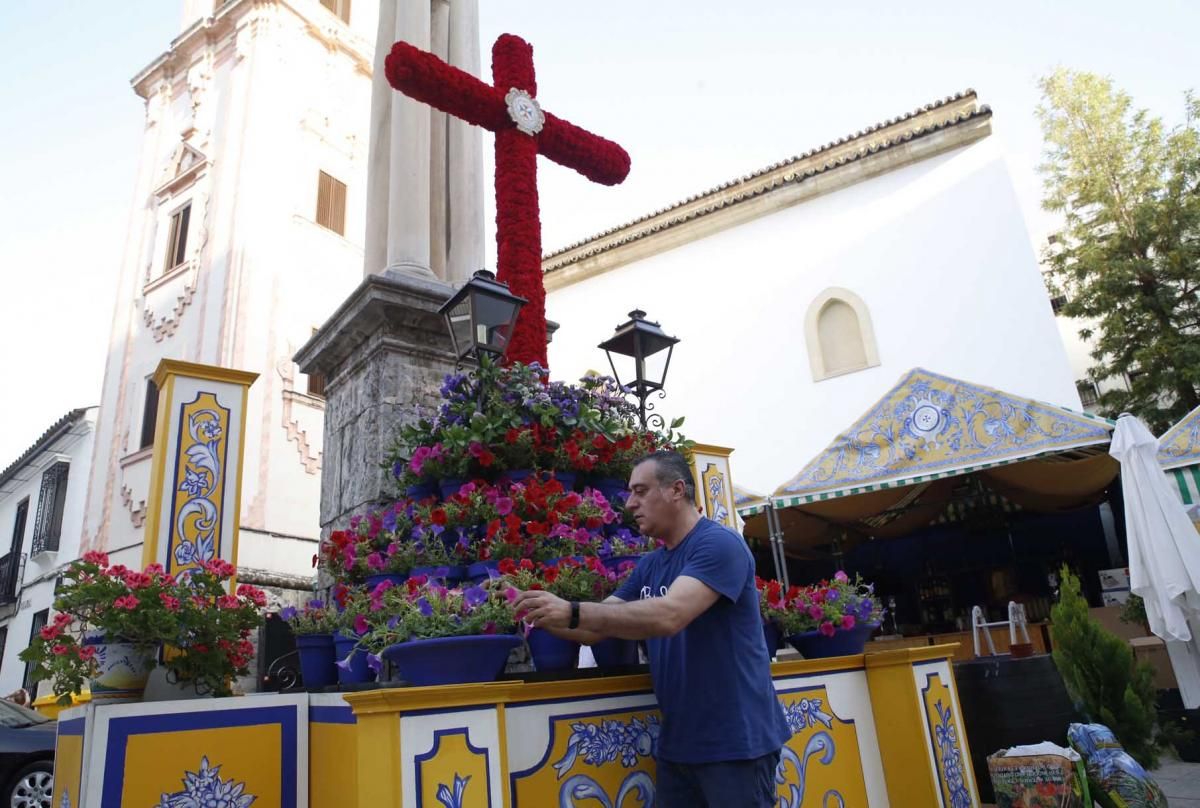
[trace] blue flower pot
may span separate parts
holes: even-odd
[[[401,585],[408,579],[408,574],[377,574],[367,576],[365,580],[365,585],[368,592],[372,592],[378,585],[384,581],[390,581],[395,585]]]
[[[465,572],[465,579],[474,584],[478,584],[489,579],[491,577],[499,577],[499,573],[497,572],[498,562],[494,560],[488,560],[473,563],[467,566]]]
[[[535,470],[531,469],[511,469],[502,473],[500,477],[500,482],[507,484],[522,484],[529,478],[535,474]]]
[[[833,635],[828,637],[816,630],[788,636],[786,640],[806,659],[813,659],[862,654],[869,636],[878,628],[879,624],[858,623],[853,629],[837,629]]]
[[[601,559],[603,565],[609,570],[615,573],[622,564],[628,562],[632,562],[635,566],[640,560],[641,556],[635,556],[623,555],[621,556],[612,556]]]
[[[774,658],[778,651],[782,638],[782,634],[777,625],[771,622],[763,622],[764,641],[765,641],[767,652],[769,658]]]
[[[635,665],[639,664],[638,645],[637,641],[610,638],[593,644],[591,648],[597,667],[606,668]]]
[[[569,471],[552,471],[549,476],[553,479],[557,480],[567,492],[573,490],[577,480],[577,473]]]
[[[520,638],[511,634],[479,635],[413,640],[393,645],[384,650],[382,656],[394,665],[401,679],[413,685],[422,686],[446,685],[495,680],[503,672],[511,650],[521,644]]]
[[[310,689],[323,688],[333,684],[338,680],[337,673],[334,642],[332,634],[313,634],[309,635],[296,635],[295,641],[300,663],[304,687]]]
[[[535,668],[539,672],[575,670],[578,662],[579,643],[559,638],[544,629],[533,628],[528,635],[527,640]]]
[[[629,493],[626,481],[617,478],[603,477],[592,479],[591,486],[600,491],[612,504],[623,503]]]
[[[438,484],[434,482],[426,482],[411,486],[406,489],[406,496],[413,500],[419,501],[439,496],[440,492]]]
[[[434,567],[436,566],[422,566],[413,568],[409,571],[408,578],[415,578],[419,576],[423,576],[427,577],[429,581],[445,583],[449,575],[452,568],[448,566]]]
[[[366,651],[360,648],[354,651],[350,659],[349,669],[341,667],[336,668],[338,682],[343,685],[369,682],[375,680],[375,673],[369,669]],[[345,660],[357,643],[357,637],[343,635],[339,632],[334,632],[333,641],[335,658],[338,662]]]
[[[442,499],[447,500],[452,496],[457,493],[462,486],[466,481],[462,479],[454,478],[446,478],[439,481],[438,488]]]

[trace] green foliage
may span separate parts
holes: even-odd
[[[1053,607],[1051,630],[1054,645],[1053,658],[1068,690],[1090,720],[1108,726],[1118,738],[1128,753],[1149,770],[1157,765],[1161,744],[1155,735],[1156,711],[1151,667],[1144,663],[1136,663],[1128,643],[1104,629],[1098,622],[1090,617],[1086,600],[1081,593],[1079,580],[1064,565],[1061,575],[1060,601]]]
[[[1060,69],[1040,82],[1044,102],[1037,108],[1046,145],[1046,159],[1041,168],[1044,178],[1044,208],[1062,213],[1066,224],[1059,242],[1046,252],[1051,292],[1068,296],[1062,314],[1085,320],[1081,336],[1094,339],[1092,381],[1131,378],[1131,390],[1106,390],[1100,397],[1101,410],[1110,417],[1130,410],[1160,432],[1200,404],[1200,186],[1200,101],[1185,95],[1186,123],[1171,132],[1144,110],[1133,111],[1131,98],[1102,76]]]

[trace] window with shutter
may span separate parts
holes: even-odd
[[[325,172],[319,171],[316,222],[320,225],[341,235],[345,235],[346,185]]]
[[[33,639],[37,636],[41,629],[47,625],[49,614],[49,609],[44,609],[35,613],[32,618],[29,639],[29,644],[32,644]],[[23,680],[23,688],[33,696],[35,692],[36,682],[33,681],[32,676],[34,668],[34,662],[26,662]]]
[[[168,244],[164,267],[164,271],[168,271],[181,264],[186,260],[186,250],[191,204],[190,202],[171,216]]]
[[[43,473],[32,544],[31,555],[35,555],[41,552],[55,551],[59,549],[69,470],[70,464],[64,460],[56,463]]]
[[[153,379],[148,379],[145,394],[139,450],[152,446],[155,436],[158,401],[158,389]]]

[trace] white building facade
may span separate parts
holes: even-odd
[[[548,317],[562,324],[549,349],[553,376],[572,379],[590,369],[609,370],[598,344],[636,307],[683,341],[675,348],[659,410],[670,416],[686,416],[685,434],[702,442],[734,447],[733,477],[741,487],[764,492],[776,489],[915,366],[1074,409],[1081,407],[1071,371],[1004,160],[991,136],[991,113],[970,91],[731,182],[545,257]]]
[[[145,130],[114,315],[82,531],[82,549],[104,549],[123,564],[140,565],[157,396],[150,379],[161,359],[169,358],[257,372],[248,402],[239,555],[243,581],[300,585],[309,578],[317,540],[323,409],[322,380],[302,376],[290,358],[362,278],[367,139],[377,3],[306,0],[202,2],[187,0],[182,33],[131,84],[146,103]]]
[[[58,576],[66,564],[78,557],[88,475],[92,460],[97,407],[74,409],[52,424],[28,450],[0,473],[0,550],[5,551],[0,557],[0,697],[24,687],[33,692],[28,667],[17,656],[50,618]]]

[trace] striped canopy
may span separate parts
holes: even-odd
[[[1198,530],[1200,530],[1200,408],[1196,408],[1160,437],[1158,459],[1181,498]]]
[[[894,488],[902,488],[1029,460],[1108,444],[1113,426],[1112,421],[1019,397],[917,368],[907,373],[881,400],[834,440],[831,445],[773,493],[770,501],[777,509]],[[740,511],[745,518],[764,509],[766,503],[749,505]]]

